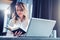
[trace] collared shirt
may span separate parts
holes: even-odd
[[[30,20],[29,19],[27,25],[26,26],[26,21],[21,22],[20,20],[17,20],[15,24],[14,21],[14,19],[11,19],[9,22],[8,27],[9,27],[13,30],[20,28],[24,30],[26,33],[27,31]],[[12,36],[13,38],[13,35],[11,31],[7,30],[7,35],[5,36]]]

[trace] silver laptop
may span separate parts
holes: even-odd
[[[32,18],[30,23],[29,26],[26,36],[38,36],[45,37],[49,37],[51,33],[56,22],[57,21],[51,20],[44,19],[36,18]]]

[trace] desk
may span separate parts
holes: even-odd
[[[36,37],[2,37],[1,35],[0,40],[60,40],[60,38],[48,38]]]

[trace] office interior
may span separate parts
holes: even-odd
[[[6,27],[7,23],[8,25],[7,20],[11,19],[11,16],[14,11],[14,7],[17,1],[18,2],[24,2],[26,5],[27,3],[27,5],[29,12],[29,16],[30,20],[33,16],[33,18],[39,18],[51,20],[56,20],[56,23],[53,29],[54,30],[56,30],[56,36],[59,37],[60,37],[60,0],[0,0],[0,36],[5,36],[6,34],[6,33],[2,31],[6,31],[3,27]],[[3,29],[4,29],[5,30],[3,30]]]

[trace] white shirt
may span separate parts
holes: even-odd
[[[19,19],[16,23],[12,22],[15,20],[13,19],[12,18],[9,22],[8,28],[9,27],[13,30],[20,28],[24,30],[26,33],[27,31],[30,20],[28,20],[28,22],[27,26],[25,21],[21,22]],[[6,36],[14,37],[11,31],[8,30]]]

